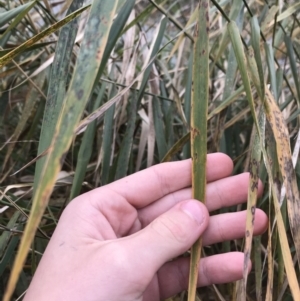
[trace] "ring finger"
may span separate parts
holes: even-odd
[[[247,195],[249,179],[249,173],[244,173],[226,178],[207,184],[206,197],[206,205],[209,211],[217,210],[218,209],[243,203],[247,200]],[[143,208],[138,210],[138,216],[143,228],[153,221],[156,218],[173,207],[179,202],[192,198],[192,193],[191,188],[186,188],[167,195],[155,202]],[[259,195],[262,193],[262,185],[260,182],[258,191]]]

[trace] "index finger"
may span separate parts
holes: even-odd
[[[102,187],[101,189],[108,189],[117,193],[126,199],[129,203],[135,207],[140,208],[144,207],[168,194],[187,187],[191,186],[192,163],[191,158],[187,160],[159,164]],[[207,155],[207,163],[206,167],[207,175],[207,181],[210,182],[229,176],[232,172],[233,166],[232,160],[227,155],[220,153],[216,153]],[[96,194],[99,189],[96,189]]]

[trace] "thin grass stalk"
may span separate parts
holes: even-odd
[[[127,110],[128,118],[126,131],[125,133],[121,144],[117,162],[116,170],[115,175],[115,180],[117,180],[121,178],[126,176],[129,166],[130,157],[133,143],[135,124],[136,121],[138,101],[136,93],[132,93],[132,97],[128,103]]]
[[[277,260],[278,264],[277,283],[277,291],[275,291],[277,297],[278,297],[282,289],[284,284],[285,276],[284,262],[283,255],[280,244],[278,244],[277,249]],[[285,199],[281,207],[281,211],[285,228],[287,228],[287,208],[286,199]]]
[[[0,266],[0,277],[4,277],[2,276],[7,266],[12,259],[14,255],[15,249],[16,249],[19,242],[19,236],[14,233],[15,232],[9,231],[3,231],[2,235],[0,237],[0,259],[1,257]],[[14,231],[19,231],[23,230],[23,225],[19,224],[18,221],[19,217],[21,216],[21,212],[17,211],[16,211],[8,223],[6,227],[6,229],[14,229]]]
[[[192,190],[193,198],[205,203],[206,185],[206,165],[207,143],[207,121],[209,77],[209,4],[207,0],[200,0],[198,8],[198,18],[194,35],[195,40],[194,45],[194,62],[192,88],[191,121],[191,146],[192,168]],[[189,283],[188,291],[189,289],[188,301],[194,301],[196,298],[196,291],[202,244],[202,238],[200,237],[192,247],[191,252]]]
[[[269,218],[268,236],[267,255],[268,264],[267,262],[268,272],[268,276],[266,288],[266,293],[265,300],[268,301],[272,301],[273,293],[274,270],[274,266],[272,250],[272,233],[271,229],[272,229],[270,220]],[[271,193],[269,196],[269,215],[267,216],[271,217]]]

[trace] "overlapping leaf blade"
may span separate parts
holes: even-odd
[[[65,98],[63,107],[56,126],[54,135],[50,146],[49,153],[46,158],[41,175],[41,180],[35,192],[31,212],[21,242],[4,298],[4,301],[8,301],[13,291],[27,254],[30,245],[45,208],[48,202],[55,183],[56,177],[62,166],[67,151],[71,144],[75,128],[80,119],[94,84],[93,79],[95,79],[102,59],[110,28],[115,12],[117,5],[117,1],[104,0],[102,1],[94,1],[92,5],[90,14],[83,41],[81,45],[81,49],[68,92]]]

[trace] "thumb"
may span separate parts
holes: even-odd
[[[205,230],[208,225],[209,217],[207,209],[201,202],[194,200],[188,200],[178,204],[157,218],[150,224],[146,228],[127,238],[126,242],[124,241],[127,250],[138,256],[132,259],[132,264],[137,271],[149,272],[149,277],[153,276],[160,267],[167,261],[180,255],[189,249],[192,245],[201,235]]]

